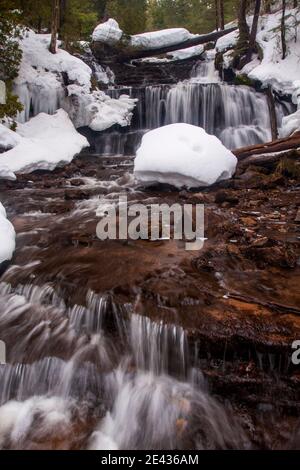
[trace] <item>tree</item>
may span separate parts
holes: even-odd
[[[5,104],[0,105],[0,119],[6,116],[14,117],[18,111],[22,111],[22,106],[12,92],[12,82],[16,77],[18,73],[20,62],[23,55],[18,43],[18,39],[21,34],[21,30],[19,26],[20,17],[18,11],[16,11],[14,2],[9,0],[0,0],[0,79],[4,81],[6,85],[7,95]]]
[[[246,64],[248,51],[249,51],[249,45],[250,41],[249,28],[247,22],[246,16],[247,12],[248,2],[247,0],[239,0],[238,17],[239,36],[235,51],[234,65],[239,69],[240,69]]]
[[[252,52],[254,51],[255,47],[257,33],[259,16],[260,14],[261,4],[261,0],[256,0],[255,2],[255,6],[253,20],[250,36],[249,43],[249,49],[247,57],[247,61],[251,61]]]
[[[219,30],[219,29],[223,30],[225,26],[224,7],[224,0],[215,0],[216,16],[216,29]]]
[[[287,51],[285,34],[286,32],[285,18],[286,10],[286,0],[282,0],[282,7],[281,26],[281,33],[282,51],[282,59],[285,60]]]
[[[145,32],[146,27],[147,0],[109,0],[106,4],[106,11],[108,15],[116,19],[119,23],[121,28],[128,34],[135,34]]]
[[[60,4],[60,0],[52,0],[52,11],[51,32],[51,38],[50,45],[49,49],[52,54],[56,54],[57,36],[59,25],[59,18]]]

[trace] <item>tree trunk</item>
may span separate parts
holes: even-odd
[[[271,125],[272,140],[276,140],[278,137],[278,128],[277,121],[276,110],[273,93],[272,92],[271,87],[268,87],[267,92],[268,105],[269,109]]]
[[[258,144],[252,146],[236,149],[232,151],[234,155],[235,154],[239,161],[244,159],[253,155],[259,155],[271,153],[281,152],[294,149],[297,150],[300,146],[300,131],[298,131],[291,135],[291,136],[273,141],[268,143]]]
[[[247,56],[249,49],[249,42],[250,38],[249,33],[249,29],[246,18],[247,10],[248,0],[241,0],[237,3],[239,4],[238,13],[238,18],[239,38],[235,50],[235,64],[236,68],[241,69],[246,63]]]
[[[221,31],[200,35],[194,38],[179,42],[170,46],[162,46],[155,49],[150,49],[128,48],[128,44],[120,42],[116,45],[112,46],[96,41],[92,42],[91,46],[94,56],[101,62],[106,64],[118,62],[119,63],[129,62],[133,60],[155,56],[182,49],[185,49],[190,47],[215,41],[221,37],[234,31],[238,28],[234,27]]]
[[[224,0],[219,0],[219,26],[221,30],[224,30],[225,26],[225,22],[224,7]]]
[[[215,0],[215,14],[216,28],[217,32],[219,29],[219,0]]]
[[[216,30],[224,30],[225,25],[224,8],[224,0],[215,0],[216,19]]]
[[[285,21],[286,7],[286,0],[282,0],[282,9],[281,28],[281,33],[282,51],[282,59],[285,59],[287,50],[286,45],[285,33],[286,33]]]
[[[261,5],[261,0],[256,0],[255,3],[254,15],[253,20],[250,37],[249,44],[249,51],[247,57],[247,58],[250,62],[251,59],[252,53],[254,51],[256,40],[258,26],[258,22],[260,13]]]
[[[49,49],[52,54],[56,54],[57,37],[59,21],[60,0],[52,0],[52,11],[51,32],[51,40]]]
[[[298,7],[298,0],[294,0],[293,3],[293,7],[296,8]]]

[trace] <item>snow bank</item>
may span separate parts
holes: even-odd
[[[32,116],[36,116],[40,113],[54,114],[57,109],[61,108],[67,111],[75,126],[75,127],[90,126],[95,130],[102,130],[115,124],[126,125],[130,124],[135,101],[128,98],[121,98],[119,107],[109,96],[97,89],[92,91],[91,79],[93,70],[81,60],[58,47],[56,55],[49,52],[50,34],[36,34],[32,31],[28,31],[20,42],[23,52],[23,56],[18,77],[14,84],[14,91],[19,97],[24,107],[24,111],[18,115],[18,121],[24,123]],[[104,80],[103,70],[100,66],[95,71],[96,77]],[[113,116],[110,120],[107,116],[108,112]],[[104,111],[103,116],[100,114]]]
[[[17,128],[17,134],[16,145],[12,149],[0,154],[0,172],[2,168],[7,169],[11,172],[20,172],[27,173],[38,169],[51,170],[55,168],[58,164],[68,162],[85,147],[89,146],[88,141],[76,131],[66,112],[60,109],[57,113],[51,116],[44,113],[40,114],[24,124],[19,124]]]
[[[3,262],[11,259],[15,248],[15,231],[13,225],[7,220],[5,208],[3,206],[0,201],[0,264]]]
[[[122,38],[123,32],[120,28],[118,23],[117,21],[113,19],[109,19],[109,20],[105,22],[98,25],[95,29],[92,35],[93,42],[94,41],[98,41],[104,43],[110,44],[114,44],[120,40]]]
[[[206,133],[204,129],[187,124],[172,124],[149,132],[143,137],[141,145],[137,152],[134,168],[134,174],[142,183],[152,183],[157,182],[170,184],[179,188],[184,186],[191,187],[209,186],[218,181],[230,178],[234,174],[237,163],[236,157],[226,148],[222,144],[219,139]]]
[[[260,81],[265,87],[270,85],[274,89],[280,93],[287,94],[292,94],[295,90],[294,82],[300,79],[300,62],[299,58],[300,42],[300,24],[296,25],[296,21],[300,21],[300,14],[293,10],[287,10],[286,27],[287,57],[282,61],[282,53],[280,33],[281,11],[260,18],[258,34],[257,35],[257,42],[263,52],[263,58],[260,65],[254,68],[249,74],[250,78]]]

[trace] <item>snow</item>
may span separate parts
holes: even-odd
[[[95,29],[92,35],[93,42],[94,41],[98,41],[104,43],[110,44],[114,44],[120,40],[122,38],[123,32],[120,28],[118,23],[117,21],[113,19],[109,19],[109,20],[105,22],[98,25]]]
[[[186,49],[182,49],[174,52],[167,53],[167,56],[172,58],[174,60],[182,60],[201,55],[204,51],[204,47],[203,45],[199,45],[197,46],[193,46]]]
[[[20,42],[23,52],[23,56],[18,77],[14,83],[14,90],[24,107],[24,111],[18,115],[18,121],[22,123],[28,121],[31,116],[35,116],[41,113],[53,114],[61,108],[67,111],[75,126],[75,127],[90,126],[95,130],[102,130],[115,124],[129,125],[132,117],[132,112],[136,101],[122,97],[119,105],[113,100],[98,89],[92,90],[91,80],[92,76],[92,69],[80,59],[59,48],[56,54],[49,53],[50,34],[37,34],[29,30]],[[95,75],[98,80],[108,82],[109,69],[104,70],[100,65],[95,71]],[[107,117],[111,112],[111,120]],[[103,118],[101,114],[104,110]]]
[[[8,150],[14,147],[19,143],[21,139],[19,135],[15,132],[5,126],[1,124],[0,125],[0,146],[1,150]]]
[[[0,172],[3,168],[13,172],[20,172],[27,173],[38,169],[49,170],[53,170],[58,164],[68,162],[85,147],[89,145],[87,139],[77,132],[67,114],[64,110],[59,110],[53,115],[42,113],[23,124],[18,124],[16,136],[16,145],[12,149],[0,154]]]
[[[236,44],[238,40],[239,35],[239,31],[237,30],[235,31],[228,33],[230,34],[225,35],[217,40],[216,45],[216,51],[219,52],[224,52],[229,49],[234,47]]]
[[[299,81],[300,73],[300,25],[294,26],[296,10],[287,10],[286,26],[287,56],[283,61],[280,34],[281,11],[270,15],[264,15],[260,20],[257,41],[263,52],[263,58],[260,65],[254,68],[249,74],[249,78],[260,81],[264,87],[270,86],[279,93],[286,94],[294,94],[296,86],[294,82]],[[297,39],[295,42],[295,36],[297,28]],[[300,14],[298,13],[298,22],[300,19]]]
[[[134,167],[134,173],[137,179],[144,183],[167,183],[180,188],[184,186],[191,187],[209,186],[218,181],[230,178],[234,174],[237,163],[237,159],[227,148],[223,146],[219,139],[206,133],[204,129],[187,124],[180,124],[178,123],[159,128],[151,131],[144,135],[141,145],[137,152]]]
[[[3,206],[0,201],[0,264],[3,262],[11,259],[15,248],[15,237],[16,237],[14,228],[12,224],[7,220],[5,208]]]
[[[170,28],[172,29],[158,30],[160,31],[149,32],[131,36],[130,43],[131,46],[143,49],[154,49],[162,47],[166,47],[197,37],[197,35],[192,34],[187,30],[183,28]]]

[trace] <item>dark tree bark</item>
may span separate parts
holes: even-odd
[[[294,0],[293,3],[293,7],[296,8],[298,7],[298,0]]]
[[[49,49],[52,54],[56,54],[57,37],[59,22],[59,20],[60,0],[52,0],[52,11],[51,32],[51,40]]]
[[[259,16],[260,14],[261,4],[261,0],[256,0],[255,3],[254,15],[253,20],[250,36],[249,45],[249,49],[248,53],[247,58],[250,62],[252,53],[254,51],[255,47],[257,33]]]
[[[223,30],[225,26],[224,7],[224,0],[215,0],[216,19],[216,30]]]
[[[271,129],[272,135],[272,140],[276,140],[278,137],[278,126],[277,122],[276,109],[275,105],[274,98],[271,87],[268,87],[267,92],[268,105],[270,114]]]
[[[238,9],[238,18],[239,38],[235,50],[235,59],[234,64],[237,69],[241,69],[247,62],[247,56],[249,49],[249,44],[250,38],[249,29],[246,18],[247,12],[248,0],[239,0],[238,3],[239,8]]]
[[[224,5],[224,0],[219,0],[219,25],[221,30],[224,30],[225,26],[225,22]]]
[[[285,17],[286,11],[286,0],[282,0],[282,9],[281,28],[281,33],[282,51],[282,59],[285,59],[287,50],[286,43],[285,33],[286,33]]]

